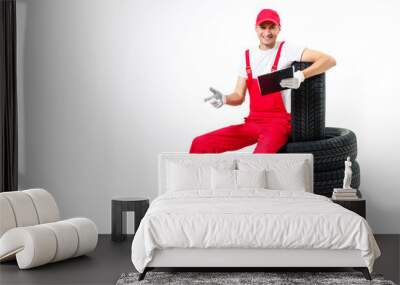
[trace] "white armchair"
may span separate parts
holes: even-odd
[[[82,255],[94,250],[97,244],[98,236],[97,226],[90,220],[86,218],[75,218],[64,220],[60,220],[59,209],[52,195],[44,189],[29,189],[29,190],[0,193],[0,262],[16,259],[20,269],[26,269]]]

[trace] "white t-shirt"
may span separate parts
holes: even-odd
[[[258,46],[249,49],[250,64],[253,78],[255,79],[259,76],[270,72],[276,56],[280,42],[277,41],[273,49],[265,50],[261,50]],[[278,65],[278,70],[289,67],[294,61],[300,61],[303,52],[306,47],[304,46],[293,44],[289,42],[285,42],[282,47],[281,54]],[[238,75],[241,77],[247,78],[246,68],[245,53],[243,52],[242,58],[239,65],[238,71]],[[291,108],[290,103],[290,89],[282,91],[283,99],[287,112],[291,113],[290,112]]]

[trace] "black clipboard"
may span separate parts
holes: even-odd
[[[260,89],[262,97],[263,96],[276,92],[284,90],[289,88],[279,86],[282,79],[292,78],[294,73],[294,66],[290,67],[266,74],[262,75],[258,77],[258,82]]]

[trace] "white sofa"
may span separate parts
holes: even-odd
[[[0,262],[16,259],[20,269],[26,269],[82,255],[94,250],[97,244],[98,236],[97,226],[90,220],[86,218],[74,218],[61,221],[58,207],[52,195],[47,191],[43,189],[28,189],[30,190],[7,192],[0,193]]]

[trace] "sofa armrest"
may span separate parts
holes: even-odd
[[[20,269],[26,269],[42,265],[47,263],[54,262],[85,254],[95,249],[98,239],[98,234],[96,225],[90,220],[86,218],[75,218],[67,220],[33,226],[13,228],[7,231],[0,239],[0,261],[4,261],[16,258]]]
[[[10,260],[16,257],[18,265],[21,269],[24,269],[42,265],[48,263],[53,259],[57,246],[57,242],[52,230],[42,225],[34,225],[36,226],[21,227],[10,229],[0,238],[0,261]]]

